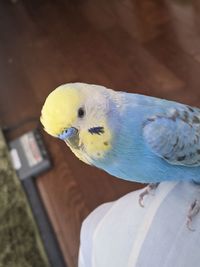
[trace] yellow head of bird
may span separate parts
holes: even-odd
[[[81,99],[83,103],[83,97],[80,93],[80,91],[75,88],[66,85],[62,85],[57,88],[49,94],[43,106],[41,114],[41,122],[43,125],[46,132],[53,136],[58,137],[65,130],[71,127],[75,124],[77,119],[78,113],[82,107],[81,106]]]
[[[77,150],[80,150],[90,156],[101,156],[110,148],[111,138],[112,135],[108,125],[107,116],[109,110],[108,97],[108,91],[105,87],[80,83],[76,83],[72,84],[67,84],[59,87],[49,94],[42,109],[41,116],[41,122],[43,125],[46,132],[53,136],[58,137],[66,142],[74,152],[76,154]]]

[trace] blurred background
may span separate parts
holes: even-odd
[[[113,89],[145,94],[178,101],[192,105],[200,106],[200,1],[195,0],[61,0],[0,0],[0,120],[1,124],[11,125],[31,117],[39,117],[42,105],[46,97],[54,88],[63,83],[79,81],[89,83],[100,84]],[[77,267],[80,228],[83,220],[94,208],[105,202],[112,201],[129,192],[138,189],[142,185],[119,180],[112,177],[102,171],[86,165],[77,159],[62,142],[49,136],[44,133],[44,138],[54,165],[52,170],[36,178],[36,184],[46,211],[54,230],[67,267]],[[20,135],[25,130],[19,129],[12,135]]]

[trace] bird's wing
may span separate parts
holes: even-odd
[[[191,166],[191,167],[200,165],[200,109],[191,107],[189,106],[181,105],[174,108],[170,108],[164,113],[150,117],[144,122],[143,135],[145,141],[151,150],[157,155],[161,157],[167,161],[172,164],[179,165]]]

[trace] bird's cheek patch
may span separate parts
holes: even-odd
[[[112,137],[111,132],[108,128],[104,126],[104,132],[100,134],[92,134],[86,130],[85,130],[80,133],[80,139],[83,144],[86,151],[89,156],[96,158],[100,158],[104,157],[105,153],[109,151],[111,148],[111,143]]]

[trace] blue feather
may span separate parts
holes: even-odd
[[[109,121],[111,129],[115,129],[117,124],[119,129],[115,134],[111,149],[103,159],[93,160],[93,164],[98,167],[103,169],[109,173],[120,178],[132,181],[136,181],[146,183],[151,183],[160,182],[166,180],[194,180],[200,183],[200,110],[198,109],[174,102],[141,95],[134,94],[120,93],[123,99],[122,108],[120,115],[116,116],[119,111],[117,107],[109,117]]]

